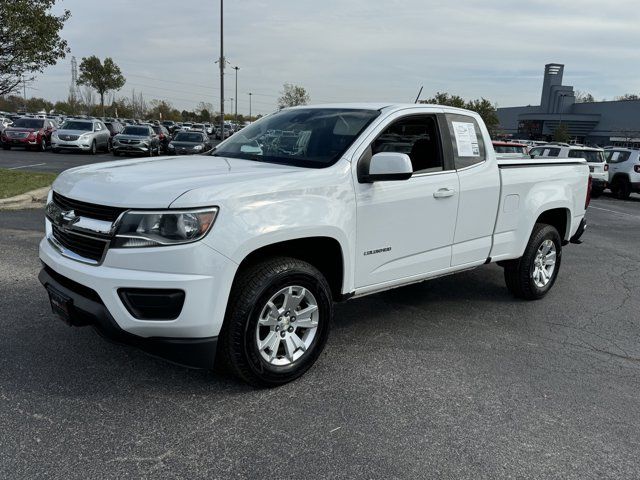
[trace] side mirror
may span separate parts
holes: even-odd
[[[393,152],[381,152],[374,155],[359,168],[359,183],[372,183],[378,181],[384,181],[405,180],[410,179],[413,173],[413,169],[410,157],[406,154]]]

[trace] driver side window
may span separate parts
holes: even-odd
[[[444,170],[444,160],[436,118],[434,115],[414,115],[398,120],[385,129],[371,144],[371,155],[382,152],[404,153],[410,157],[414,174],[439,172]]]

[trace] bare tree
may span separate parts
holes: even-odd
[[[310,97],[304,87],[299,86],[287,83],[283,84],[283,91],[281,92],[281,96],[278,100],[278,105],[279,109],[301,105],[307,105],[310,101]]]

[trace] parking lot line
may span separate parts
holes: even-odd
[[[590,208],[605,211],[621,215],[628,216],[635,218],[640,219],[640,216],[635,215],[622,212],[614,210],[598,207],[592,205],[588,207]]]
[[[44,163],[38,163],[40,164],[36,164],[21,166],[8,168],[8,170],[12,170],[26,168],[34,167],[38,166],[47,165]]]

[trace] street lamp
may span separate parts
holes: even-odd
[[[230,99],[230,111],[234,110],[233,109],[233,106],[234,98],[230,98],[229,101]]]
[[[225,65],[224,48],[223,25],[223,0],[220,0],[220,56],[218,61],[220,70],[220,135],[223,140],[224,138],[224,70]]]
[[[235,114],[234,119],[235,117],[235,121],[237,124],[238,108],[237,110],[238,93],[237,88],[238,90],[238,75],[239,67],[234,65],[233,69],[234,69],[236,73],[235,78]]]
[[[249,97],[249,121],[252,121],[252,93],[250,92],[248,93]]]

